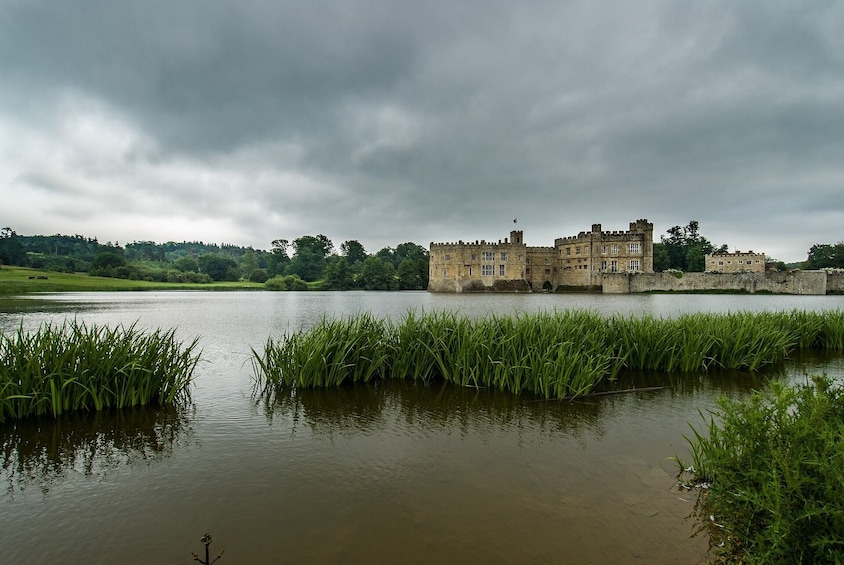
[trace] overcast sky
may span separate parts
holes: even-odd
[[[699,220],[703,236],[734,249],[762,251],[784,261],[804,260],[811,244],[844,241],[844,1],[555,1],[241,0],[229,2],[210,0],[0,0],[0,223],[24,235],[81,234],[104,241],[206,241],[269,249],[271,240],[323,233],[339,244],[357,238],[369,252],[408,241],[419,243],[507,238],[515,217],[528,245],[547,245],[601,223],[605,230],[623,229],[640,217],[654,222],[656,239],[671,226]]]

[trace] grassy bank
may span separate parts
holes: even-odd
[[[38,292],[109,291],[179,290],[238,290],[263,289],[263,284],[245,281],[231,282],[218,282],[198,284],[190,283],[172,283],[128,280],[124,279],[90,276],[84,273],[61,273],[18,267],[3,266],[0,270],[0,295],[17,295]]]
[[[790,563],[844,563],[844,441],[844,390],[827,378],[815,377],[812,383],[792,389],[774,381],[769,389],[739,401],[720,399],[703,432],[695,431],[691,441],[692,461],[680,463],[684,481],[706,486],[701,492],[696,511],[700,526],[708,532],[722,562],[771,564]]]
[[[754,371],[782,362],[790,352],[802,349],[844,351],[844,311],[818,313],[798,311],[771,313],[689,314],[674,318],[615,316],[606,318],[586,310],[487,317],[476,321],[451,313],[409,314],[397,323],[363,314],[344,319],[324,319],[312,329],[295,332],[279,340],[269,339],[262,352],[253,351],[253,364],[259,386],[267,394],[289,386],[308,387],[336,386],[348,382],[393,378],[407,378],[424,382],[449,381],[463,386],[490,387],[514,393],[531,393],[546,398],[566,398],[587,394],[603,381],[614,380],[625,369],[672,372],[705,370],[711,367]]]
[[[35,332],[26,332],[20,329],[13,335],[0,334],[0,421],[42,415],[57,416],[65,412],[79,410],[101,410],[108,407],[120,408],[139,405],[180,403],[189,399],[189,386],[199,357],[196,340],[184,346],[175,340],[173,331],[142,332],[134,326],[111,328],[87,325],[77,322],[67,322],[59,326],[43,325]]]

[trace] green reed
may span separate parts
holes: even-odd
[[[397,322],[378,319],[367,313],[343,319],[324,319],[311,329],[294,332],[277,341],[269,338],[261,354],[253,349],[253,365],[259,383],[266,387],[315,387],[336,386],[348,382],[390,378],[452,382],[461,386],[494,388],[516,394],[528,393],[547,398],[570,398],[589,393],[601,382],[614,380],[623,370],[648,370],[666,372],[690,372],[718,368],[756,371],[782,362],[790,352],[800,349],[844,350],[844,315],[840,311],[813,313],[799,312],[771,313],[687,314],[674,318],[620,316],[603,317],[593,312],[575,311],[528,313],[509,316],[493,315],[474,320],[451,312],[409,313]]]
[[[722,563],[843,563],[844,556],[844,449],[841,437],[844,430],[844,389],[826,377],[813,377],[813,382],[799,387],[788,387],[773,381],[768,388],[740,400],[718,399],[718,409],[711,414],[702,432],[693,427],[694,437],[687,438],[691,448],[690,463],[678,461],[682,475],[692,479],[684,484],[703,486],[696,508],[696,516],[702,530],[708,531]]]
[[[200,354],[196,353],[197,339],[185,346],[175,339],[174,330],[143,332],[134,325],[112,328],[73,321],[58,325],[44,324],[35,332],[25,332],[21,326],[14,335],[0,334],[0,421],[42,415],[57,416],[65,412],[77,410],[101,410],[108,407],[119,408],[138,405],[179,403],[189,399],[189,386]]]

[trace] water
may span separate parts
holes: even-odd
[[[201,533],[213,534],[212,552],[226,549],[221,563],[605,563],[609,562],[694,563],[706,560],[707,539],[692,536],[694,495],[675,490],[673,454],[686,455],[684,435],[719,394],[742,394],[764,383],[764,377],[744,374],[658,378],[648,374],[630,378],[635,386],[662,385],[663,389],[569,403],[543,402],[490,391],[391,383],[302,393],[267,407],[253,399],[249,348],[260,349],[268,337],[315,323],[323,316],[369,311],[380,316],[399,317],[409,310],[457,310],[469,316],[584,307],[602,313],[674,315],[688,311],[710,311],[844,308],[843,297],[668,295],[440,295],[424,293],[369,293],[158,292],[57,294],[0,300],[0,332],[73,317],[95,324],[137,323],[141,328],[176,328],[180,340],[199,336],[204,360],[198,367],[192,405],[184,410],[134,410],[0,425],[3,491],[0,495],[0,541],[4,563],[84,562],[89,563],[189,563],[191,552],[202,553]],[[805,371],[844,375],[843,359],[807,357],[791,363],[782,378],[799,381]]]

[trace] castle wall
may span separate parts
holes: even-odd
[[[827,273],[827,294],[844,294],[844,272],[836,271]]]
[[[522,231],[513,231],[509,239],[496,242],[476,241],[472,243],[460,241],[453,243],[431,243],[429,257],[429,283],[428,290],[434,292],[463,292],[492,290],[511,291],[529,291],[526,278],[527,249],[522,240]]]
[[[615,279],[627,277],[629,285],[629,293],[635,293],[668,291],[675,292],[700,292],[704,291],[727,292],[746,292],[753,293],[762,292],[778,294],[813,295],[827,294],[827,274],[822,271],[794,271],[790,272],[746,273],[640,273],[604,274],[604,292],[624,293],[624,281]]]

